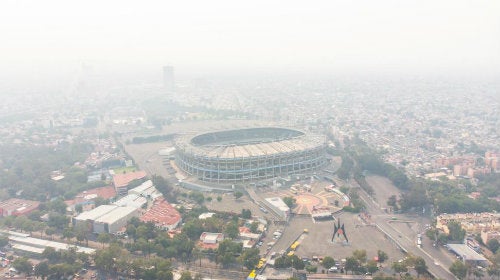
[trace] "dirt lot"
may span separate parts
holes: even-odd
[[[390,196],[395,195],[399,197],[400,193],[401,193],[399,189],[393,185],[393,184],[388,178],[380,176],[374,175],[370,175],[366,177],[366,181],[372,186],[375,192],[375,196],[374,199],[379,203],[380,207],[387,207],[387,201]]]

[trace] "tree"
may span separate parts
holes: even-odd
[[[108,200],[101,197],[96,197],[94,200],[95,207],[96,207],[107,204],[108,202]]]
[[[52,247],[46,247],[42,253],[42,256],[48,260],[49,262],[54,263],[58,261],[59,261],[61,254]]]
[[[487,243],[487,247],[494,253],[496,253],[500,246],[500,242],[496,239],[489,239]]]
[[[221,196],[217,196],[217,198],[216,198],[218,202],[221,202],[222,201],[222,197]]]
[[[259,252],[260,253],[258,248],[253,248],[245,250],[244,250],[242,255],[241,256],[242,263],[245,267],[249,269],[253,269],[258,263],[260,258],[259,256]]]
[[[296,203],[296,199],[292,197],[285,197],[284,196],[283,201],[289,208],[294,208],[294,207]]]
[[[242,209],[241,216],[244,219],[251,219],[252,217],[252,215],[251,210],[247,209]]]
[[[69,239],[67,240],[70,241],[74,236],[75,238],[75,234],[73,228],[68,227],[63,230],[63,238]]]
[[[30,275],[32,271],[33,265],[26,257],[21,257],[16,259],[12,262],[12,266],[18,271],[25,274]]]
[[[392,267],[393,270],[401,276],[403,272],[404,273],[409,271],[408,270],[407,266],[405,262],[393,262]]]
[[[384,251],[380,250],[377,251],[378,260],[381,264],[382,263],[386,260],[388,259],[388,255]]]
[[[394,210],[398,210],[397,205],[397,199],[396,195],[393,195],[388,198],[387,205],[393,207]]]
[[[250,226],[250,228],[249,228],[252,233],[257,233],[258,228],[259,224],[258,222],[254,221]]]
[[[450,266],[449,270],[459,279],[465,279],[465,278],[467,274],[467,267],[461,261],[457,260]]]
[[[347,271],[351,271],[353,273],[355,271],[357,271],[359,265],[357,260],[353,257],[348,257],[347,259],[346,257],[345,269],[347,274]]]
[[[242,197],[243,195],[244,194],[240,191],[236,191],[235,193],[234,191],[234,195],[235,199],[238,199]]]
[[[465,230],[463,229],[462,228],[460,223],[456,221],[451,221],[447,224],[450,233],[449,235],[449,239],[453,241],[463,241],[465,236]]]
[[[83,223],[79,223],[74,230],[75,230],[75,235],[78,242],[81,242],[86,241],[86,246],[88,246],[88,242],[90,231],[90,227],[87,221]]]
[[[324,258],[322,262],[322,266],[327,269],[328,269],[334,266],[335,265],[335,261],[332,257],[328,256],[324,257]]]
[[[6,246],[9,242],[9,240],[7,236],[1,235],[0,238],[0,248],[2,248]]]
[[[377,261],[376,263],[374,260],[370,260],[370,262],[369,260],[366,267],[368,272],[371,274],[375,273],[378,269]]]
[[[38,277],[41,277],[42,279],[43,280],[49,275],[49,267],[48,263],[44,261],[45,262],[40,262],[39,264],[35,266],[34,275]]]
[[[224,232],[229,238],[235,239],[237,238],[239,234],[239,230],[238,226],[235,222],[232,222],[228,223]]]
[[[312,273],[316,273],[318,268],[316,267],[318,266],[309,265],[308,264],[305,268],[307,272]]]
[[[353,251],[352,255],[355,259],[359,261],[359,263],[365,263],[367,258],[367,255],[366,250],[357,250]]]
[[[425,260],[421,257],[417,257],[414,262],[414,268],[417,273],[418,277],[419,276],[427,272],[427,268],[428,270]]]
[[[75,212],[78,213],[82,213],[83,211],[83,206],[80,204],[79,204],[75,206]]]
[[[109,243],[111,240],[111,235],[109,233],[103,232],[104,233],[100,233],[97,238],[97,241],[101,243],[104,248],[104,243]]]
[[[59,198],[55,200],[50,202],[49,205],[49,209],[61,214],[65,214],[66,212],[67,205],[66,204],[62,198]]]

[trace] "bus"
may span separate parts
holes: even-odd
[[[291,250],[294,250],[299,246],[299,242],[297,241],[295,241],[290,247]]]

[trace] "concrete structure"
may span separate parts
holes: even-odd
[[[91,189],[80,193],[76,195],[74,199],[65,201],[66,204],[73,212],[76,205],[81,205],[85,208],[90,207],[94,204],[94,200],[98,197],[105,199],[110,199],[116,197],[116,189],[112,186],[106,186],[108,187],[103,187]]]
[[[58,251],[63,250],[67,250],[71,247],[75,247],[77,252],[85,253],[90,255],[95,253],[95,249],[57,242],[24,236],[22,234],[10,233],[9,232],[8,237],[13,249],[32,254],[41,255],[47,247],[51,247]]]
[[[215,244],[220,242],[224,240],[224,234],[220,233],[217,233],[203,232],[200,237],[200,241],[205,244]]]
[[[165,230],[172,230],[176,228],[180,224],[182,220],[180,213],[170,204],[166,200],[162,199],[157,199],[154,203],[152,207],[140,218],[141,221],[146,222],[153,222],[157,228]]]
[[[126,207],[124,206],[131,207],[137,209],[141,208],[147,205],[148,200],[144,197],[140,196],[136,194],[129,194],[114,202],[113,205],[116,205],[122,207]]]
[[[89,225],[92,229],[93,231],[93,225],[95,220],[109,213],[115,209],[119,207],[115,205],[102,205],[100,206],[95,208],[89,211],[81,213],[81,214],[73,218],[72,221],[74,226],[77,226],[84,223],[89,223]]]
[[[200,214],[198,219],[202,220],[205,219],[213,217],[216,214],[212,212],[208,212]]]
[[[250,182],[295,174],[301,174],[315,171],[326,163],[326,146],[324,137],[291,129],[271,127],[263,127],[259,128],[252,128],[212,132],[194,136],[187,136],[176,141],[176,164],[187,173],[201,180],[221,184],[229,184],[241,182]]]
[[[126,226],[127,222],[133,217],[139,217],[139,212],[137,208],[131,207],[117,207],[105,215],[104,215],[96,219],[93,224],[93,232],[96,233],[103,233],[101,232],[114,233],[119,232],[122,228]]]
[[[162,196],[154,186],[152,180],[148,180],[143,183],[135,188],[129,190],[128,193],[130,195],[134,194],[140,196],[145,197],[145,198],[154,200],[155,199]]]
[[[147,175],[145,171],[137,171],[135,172],[131,172],[123,174],[117,174],[113,175],[113,184],[115,188],[118,195],[123,195],[127,194],[127,187],[132,181],[136,180],[140,180],[146,177]]]
[[[0,217],[15,216],[26,215],[39,208],[40,202],[15,198],[11,198],[0,203]]]
[[[268,207],[270,208],[277,214],[282,218],[286,220],[289,216],[290,212],[290,209],[284,202],[280,197],[273,197],[271,198],[266,198],[265,201]]]
[[[473,264],[476,265],[480,265],[484,267],[487,266],[488,260],[465,244],[448,244],[447,247],[454,253],[461,258],[464,262],[468,262]]]

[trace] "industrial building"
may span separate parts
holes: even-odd
[[[92,227],[95,220],[107,214],[117,208],[119,207],[115,205],[101,205],[89,211],[85,212],[82,213],[72,219],[73,224],[75,227],[81,224],[84,224],[89,223],[89,226]]]
[[[144,197],[140,196],[136,194],[129,194],[114,202],[113,205],[116,205],[122,207],[128,206],[126,207],[132,207],[136,209],[142,208],[143,206],[147,205],[148,200]]]
[[[93,233],[100,233],[104,232],[109,233],[114,233],[119,232],[122,228],[126,226],[128,221],[133,217],[139,217],[140,213],[137,208],[124,206],[126,207],[117,207],[108,213],[94,220],[93,225]]]
[[[146,222],[153,222],[157,228],[165,230],[173,230],[179,225],[182,220],[180,213],[169,203],[163,199],[159,199],[154,202],[152,207],[140,218],[141,221]]]
[[[140,213],[138,208],[126,206],[123,207],[115,205],[102,205],[94,209],[83,213],[73,218],[73,225],[77,226],[81,224],[85,224],[90,227],[91,231],[95,233],[103,233],[101,232],[113,233],[118,232],[122,227],[126,226],[127,222],[133,217],[138,217]]]
[[[146,177],[147,175],[145,171],[138,171],[134,172],[130,172],[122,174],[114,174],[113,177],[113,184],[118,195],[123,195],[127,194],[127,188],[130,183],[135,180],[140,180]]]
[[[41,255],[47,247],[53,247],[56,251],[67,250],[71,247],[74,247],[78,253],[85,253],[90,255],[95,253],[95,249],[84,247],[78,246],[74,246],[69,244],[46,240],[31,237],[27,234],[20,233],[16,232],[8,232],[7,234],[12,247],[16,251],[20,251],[24,253],[32,254],[37,255]]]
[[[266,198],[265,201],[268,207],[274,212],[284,219],[288,219],[290,213],[290,209],[283,200],[279,197],[272,197],[270,198]]]
[[[0,202],[0,217],[15,216],[26,215],[39,208],[40,202],[15,198],[12,198],[7,200]]]
[[[151,180],[146,181],[140,185],[134,188],[129,190],[128,193],[129,195],[133,195],[133,194],[144,197],[149,199],[154,200],[162,196],[162,194],[156,189]]]
[[[241,182],[252,182],[261,180],[287,176],[293,174],[301,174],[313,172],[318,169],[326,163],[326,146],[324,136],[312,134],[292,129],[271,127],[241,129],[212,132],[194,136],[187,136],[176,140],[176,163],[182,170],[198,179],[219,184],[229,184]]]

